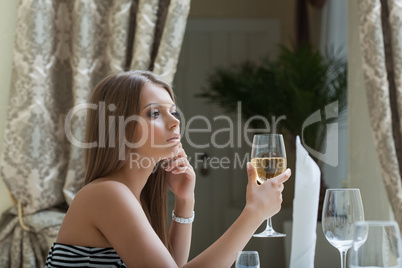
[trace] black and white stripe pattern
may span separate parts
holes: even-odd
[[[113,248],[106,248],[86,247],[80,246],[66,245],[58,243],[54,243],[49,252],[45,268],[58,267],[127,267]]]

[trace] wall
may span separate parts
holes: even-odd
[[[5,126],[7,108],[10,84],[11,76],[12,56],[12,52],[14,43],[16,10],[18,1],[0,0],[0,72],[0,154],[3,149],[3,141]],[[12,203],[7,190],[3,181],[0,176],[0,214],[6,209],[12,205]]]
[[[349,112],[348,119],[349,138],[348,173],[350,187],[360,188],[363,201],[366,220],[388,220],[392,217],[390,212],[390,208],[381,177],[379,164],[375,150],[371,126],[369,121],[366,94],[364,86],[362,64],[358,27],[357,1],[349,1],[349,45],[349,54],[348,95],[348,108]]]
[[[281,42],[284,44],[289,45],[294,38],[295,34],[295,11],[296,1],[292,0],[273,1],[261,0],[218,0],[192,0],[189,18],[248,18],[259,19],[263,18],[278,19],[281,25]],[[308,10],[310,21],[310,33],[313,44],[319,44],[320,22],[320,11],[309,6]]]

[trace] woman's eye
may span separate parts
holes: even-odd
[[[181,117],[180,113],[176,111],[172,111],[171,114],[177,118],[180,118]]]
[[[152,117],[156,117],[160,115],[160,112],[156,110],[152,110],[154,111],[150,111],[149,116]]]

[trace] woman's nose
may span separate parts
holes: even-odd
[[[170,129],[179,127],[180,123],[180,121],[177,117],[172,114],[170,114],[168,120],[168,128]]]

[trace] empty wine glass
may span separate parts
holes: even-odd
[[[257,251],[240,251],[239,253],[238,251],[236,262],[236,268],[259,268],[260,266],[259,256]]]
[[[393,221],[367,221],[365,222],[359,222],[355,224],[353,244],[350,254],[349,263],[350,263],[349,268],[362,267],[397,267],[402,268],[402,262],[401,257],[402,255],[401,242],[399,229],[397,223]]]
[[[327,189],[326,192],[323,206],[322,217],[322,228],[325,236],[329,243],[340,251],[341,261],[341,268],[346,268],[346,256],[348,249],[353,245],[354,223],[364,220],[364,212],[360,193],[359,189]]]
[[[262,184],[267,180],[279,175],[285,171],[287,167],[287,161],[285,147],[282,134],[264,134],[262,135],[254,135],[252,148],[251,155],[251,163],[257,171],[257,178],[258,182]],[[253,237],[283,237],[287,235],[279,233],[274,230],[272,224],[271,218],[268,218],[266,228],[263,232],[253,235]]]

